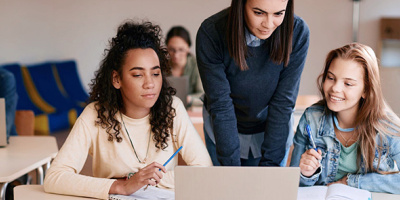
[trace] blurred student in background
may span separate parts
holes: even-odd
[[[6,123],[7,139],[7,141],[10,135],[17,135],[16,128],[14,123],[16,110],[18,99],[18,97],[16,89],[16,82],[15,78],[13,74],[7,70],[0,67],[0,98],[4,98],[5,102],[6,119]]]
[[[174,26],[168,31],[166,38],[166,43],[170,58],[169,62],[172,68],[171,71],[171,75],[176,77],[187,76],[189,79],[189,85],[188,108],[191,105],[202,105],[200,98],[204,91],[201,82],[198,70],[196,59],[190,52],[191,42],[190,36],[188,31],[184,27],[180,26]]]

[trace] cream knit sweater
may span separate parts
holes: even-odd
[[[138,162],[125,130],[122,125],[122,131],[120,135],[124,140],[120,143],[115,141],[111,142],[107,141],[108,135],[104,129],[94,124],[97,119],[97,112],[94,107],[94,103],[89,104],[84,110],[76,122],[69,135],[47,173],[44,182],[44,188],[46,192],[80,196],[93,197],[103,199],[107,199],[110,188],[114,181],[113,177],[123,177],[132,172],[136,172],[140,169],[155,161],[162,164],[172,155],[179,146],[184,146],[180,152],[184,160],[188,165],[205,166],[211,166],[212,163],[206,148],[203,142],[193,126],[187,113],[182,103],[178,98],[174,97],[172,106],[176,109],[176,116],[174,119],[173,136],[168,141],[168,147],[164,150],[157,149],[151,135],[150,145],[148,142],[150,130],[149,116],[139,119],[133,119],[123,115],[122,116],[136,151],[140,160],[143,161],[146,156],[146,152],[149,144],[149,149],[146,163],[142,164]],[[158,187],[169,189],[174,189],[174,168],[177,164],[178,156],[175,156],[166,167],[168,172],[164,176]],[[89,153],[93,158],[93,177],[81,175],[79,174]],[[118,113],[116,118],[120,121],[120,114]]]

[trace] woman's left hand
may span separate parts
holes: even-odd
[[[347,185],[347,181],[348,177],[346,176],[343,177],[343,178],[335,182],[333,182],[326,185],[328,186],[334,184],[340,183],[341,184]]]

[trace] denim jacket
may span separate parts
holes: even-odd
[[[322,152],[321,168],[317,169],[316,173],[308,178],[300,174],[300,186],[325,185],[334,181],[338,170],[338,163],[341,150],[340,143],[335,134],[333,122],[333,114],[329,111],[325,112],[323,106],[314,105],[306,109],[300,120],[294,139],[294,148],[290,165],[293,166],[299,166],[301,156],[304,152],[312,147],[306,131],[306,125],[309,124],[312,131],[312,135],[316,145]],[[359,167],[358,174],[348,174],[347,184],[350,186],[375,192],[380,192],[400,194],[400,173],[384,175],[375,172],[367,173],[364,167]],[[396,163],[400,164],[400,137],[396,136],[384,136],[382,142],[379,136],[383,134],[378,133],[376,138],[377,144],[384,150],[380,159],[379,170],[384,171],[399,171]],[[379,153],[376,148],[373,166],[376,168],[378,164]],[[361,160],[361,166],[363,166],[363,160]]]

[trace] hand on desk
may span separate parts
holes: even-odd
[[[156,162],[154,162],[140,170],[133,175],[133,176],[126,180],[116,180],[112,185],[110,189],[109,194],[116,194],[129,195],[135,192],[141,188],[145,185],[150,185],[154,186],[160,182],[162,178],[163,177],[162,172],[167,173],[166,168],[162,165]]]
[[[299,165],[300,169],[302,175],[308,177],[312,176],[320,166],[320,160],[322,159],[321,154],[322,156],[322,151],[318,149],[318,152],[313,149],[310,149],[308,150],[302,154]]]

